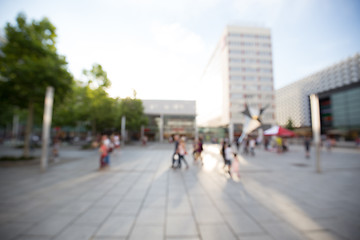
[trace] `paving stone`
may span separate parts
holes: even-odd
[[[27,230],[26,234],[33,235],[45,235],[54,236],[61,232],[62,228],[63,229],[75,219],[75,217],[71,215],[67,215],[55,214],[36,225],[28,231]]]
[[[201,224],[212,223],[224,223],[225,221],[224,219],[218,211],[217,209],[213,208],[207,208],[201,207],[203,208],[195,208],[194,210],[195,216],[197,223]]]
[[[237,235],[244,234],[244,235],[249,234],[256,234],[263,233],[263,231],[261,227],[253,220],[245,214],[243,213],[236,213],[234,214],[228,214],[224,215],[225,220],[226,220],[233,230]]]
[[[30,223],[25,223],[11,222],[9,223],[1,224],[0,227],[0,239],[5,240],[9,240],[19,235],[28,229],[34,224]]]
[[[92,207],[78,218],[76,219],[75,224],[91,225],[95,225],[97,226],[101,224],[106,218],[110,213],[112,209],[108,208],[96,208]]]
[[[129,238],[129,240],[141,240],[145,239],[158,240],[163,240],[164,238],[164,227],[162,226],[152,226],[136,225],[133,230]]]
[[[295,240],[300,240],[305,239],[305,236],[296,231],[290,225],[286,223],[279,222],[277,223],[265,223],[261,225],[266,229],[266,230],[274,239],[279,240],[290,240],[288,239]]]
[[[199,226],[202,239],[205,240],[216,240],[221,239],[232,240],[236,240],[237,238],[232,232],[227,225],[223,224],[218,224],[204,225],[200,224]]]
[[[167,217],[166,232],[166,237],[195,237],[199,234],[198,233],[195,222],[193,217],[189,215],[179,215],[171,216],[171,215]]]
[[[165,222],[165,209],[163,208],[142,208],[137,218],[136,223],[139,225],[158,225],[163,226]]]
[[[169,199],[168,201],[167,210],[167,214],[170,215],[188,215],[192,214],[192,211],[190,205],[186,196],[185,196],[178,199]]]
[[[126,237],[130,232],[131,226],[132,226],[135,219],[134,217],[130,216],[111,216],[105,221],[96,234],[96,237]]]
[[[336,234],[329,231],[323,230],[325,231],[313,231],[305,233],[308,239],[313,240],[342,240],[345,238],[342,238],[336,235]]]
[[[82,225],[76,225],[76,224],[67,228],[58,235],[54,240],[86,240],[91,239],[91,237],[95,232],[97,228],[96,226]]]
[[[141,201],[123,201],[118,204],[118,205],[114,210],[113,214],[126,215],[135,215],[137,214],[139,210],[141,205]]]

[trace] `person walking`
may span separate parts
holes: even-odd
[[[104,169],[107,165],[106,160],[107,154],[108,156],[108,151],[106,146],[104,142],[105,141],[101,141],[99,149],[100,155],[100,169]]]
[[[184,138],[181,138],[178,145],[178,151],[177,151],[179,156],[178,163],[178,168],[181,169],[181,162],[184,161],[186,165],[186,169],[190,168],[189,167],[189,166],[185,158],[186,153],[187,154],[185,142]]]
[[[311,144],[310,139],[310,138],[311,137],[307,136],[304,141],[304,144],[306,153],[305,157],[308,158],[310,158],[310,142]]]
[[[178,148],[179,144],[179,135],[175,135],[174,138],[174,143],[175,147],[174,152],[172,156],[172,163],[171,168],[175,168],[175,163],[176,161],[179,162]]]
[[[231,164],[233,157],[234,154],[231,147],[231,144],[228,144],[225,149],[225,170],[231,177]]]

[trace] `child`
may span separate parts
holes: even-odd
[[[234,173],[239,179],[240,177],[239,167],[240,163],[236,153],[234,153],[234,160],[231,166],[231,171],[233,174],[234,177]]]
[[[100,169],[101,169],[107,166],[106,159],[106,158],[108,154],[107,146],[105,145],[104,141],[101,141],[101,144],[99,149],[100,155]]]

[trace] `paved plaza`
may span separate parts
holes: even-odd
[[[188,155],[189,169],[175,170],[169,167],[173,144],[153,144],[146,146],[127,146],[111,155],[111,166],[108,170],[98,171],[99,157],[97,150],[79,150],[79,147],[62,147],[59,161],[50,164],[47,172],[41,174],[38,163],[12,166],[1,165],[0,170],[0,222],[0,240],[60,240],[162,239],[185,239],[189,240],[228,239],[255,240],[288,240],[307,239],[311,240],[360,239],[360,151],[356,149],[335,149],[331,152],[322,151],[322,174],[315,172],[315,155],[313,149],[311,159],[305,159],[303,146],[290,146],[290,152],[282,154],[256,149],[256,156],[240,156],[240,179],[232,179],[224,174],[218,145],[205,145],[204,166],[193,164],[192,158]],[[4,154],[7,150],[2,146],[0,150]]]

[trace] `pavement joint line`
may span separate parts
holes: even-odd
[[[220,211],[218,207],[215,203],[214,199],[211,196],[206,188],[204,188],[204,186],[202,182],[203,181],[199,181],[199,182],[207,196],[209,198],[213,205],[217,210],[222,217],[224,221],[224,222],[230,230],[234,237],[235,235],[235,238],[238,238],[235,232],[230,225],[226,220],[224,217],[224,214]],[[200,230],[199,233],[201,234]],[[209,177],[207,176],[206,176],[207,178]],[[200,167],[202,167],[201,165]],[[194,173],[193,175],[195,175]]]
[[[69,226],[74,225],[72,224],[82,216],[99,201],[109,192],[110,192],[112,188],[119,183],[116,184],[113,184],[115,185],[111,188],[110,188],[105,192],[103,193],[102,197],[95,201],[86,208],[86,210],[81,213],[65,226],[62,229],[59,233],[51,238],[51,239],[55,239],[65,231]],[[95,185],[93,189],[99,186]],[[98,229],[93,232],[96,233]],[[108,214],[110,215],[112,212],[112,211]],[[119,199],[119,203],[121,202]],[[113,209],[115,208],[114,206]],[[102,225],[101,223],[100,226]],[[124,178],[123,176],[122,178]],[[104,221],[105,223],[105,220]]]
[[[136,215],[135,214],[135,219],[130,229],[128,234],[125,239],[128,240],[130,237],[134,229],[138,218],[142,209],[143,209],[144,203],[151,187],[153,183],[153,181],[156,175],[156,171],[152,174],[151,181],[142,200],[138,211]],[[150,162],[149,160],[148,166],[152,164],[151,160]],[[158,164],[159,166],[159,163]]]
[[[241,208],[249,218],[253,220],[264,232],[265,233],[272,238],[273,238],[271,234],[263,227],[261,223],[247,212],[239,203],[235,201],[234,197],[229,194],[226,192],[224,193],[228,196],[229,196],[233,203]],[[237,238],[237,236],[234,230],[225,218],[224,219],[225,221],[229,227],[233,232],[233,235],[234,233]],[[210,177],[212,182],[219,186],[218,182],[215,181],[213,177]],[[238,184],[234,182],[233,181],[231,178],[231,180],[227,179],[227,181],[232,181],[230,184],[235,185],[233,184]],[[214,203],[214,199],[210,196],[209,196],[212,202]],[[224,214],[219,211],[222,216],[224,217]],[[215,203],[215,207],[218,209],[217,205]],[[245,191],[245,187],[244,185],[244,189]],[[206,190],[205,190],[206,192],[208,191]]]
[[[95,238],[96,234],[99,230],[109,218],[119,204],[122,202],[123,198],[125,198],[126,194],[130,191],[133,185],[130,184],[126,192],[120,199],[118,203],[114,205],[114,206],[107,216],[108,217],[105,217],[103,221],[96,229],[91,237],[91,238]],[[135,183],[141,178],[136,178],[138,179],[135,179],[133,184],[137,184]],[[122,179],[123,179],[127,176],[126,175],[121,178]],[[93,205],[94,205],[98,202],[96,200]],[[111,189],[110,188],[107,192],[111,191]],[[119,184],[120,180],[119,180],[117,184],[115,185]],[[103,197],[105,195],[104,193]]]
[[[168,210],[169,202],[168,204],[169,198],[170,176],[170,171],[167,170],[166,173],[167,173],[166,176],[167,174],[166,181],[166,194],[165,211],[165,217],[163,233],[163,240],[166,240],[166,236],[167,220]]]
[[[187,200],[191,208],[192,217],[194,218],[194,221],[196,225],[196,227],[198,234],[199,239],[202,240],[202,237],[199,225],[200,225],[198,221],[197,220],[195,213],[194,208],[190,200],[188,189],[188,187],[184,178],[183,172],[181,172],[181,177],[183,181],[182,182],[184,186],[186,192],[187,198]]]

